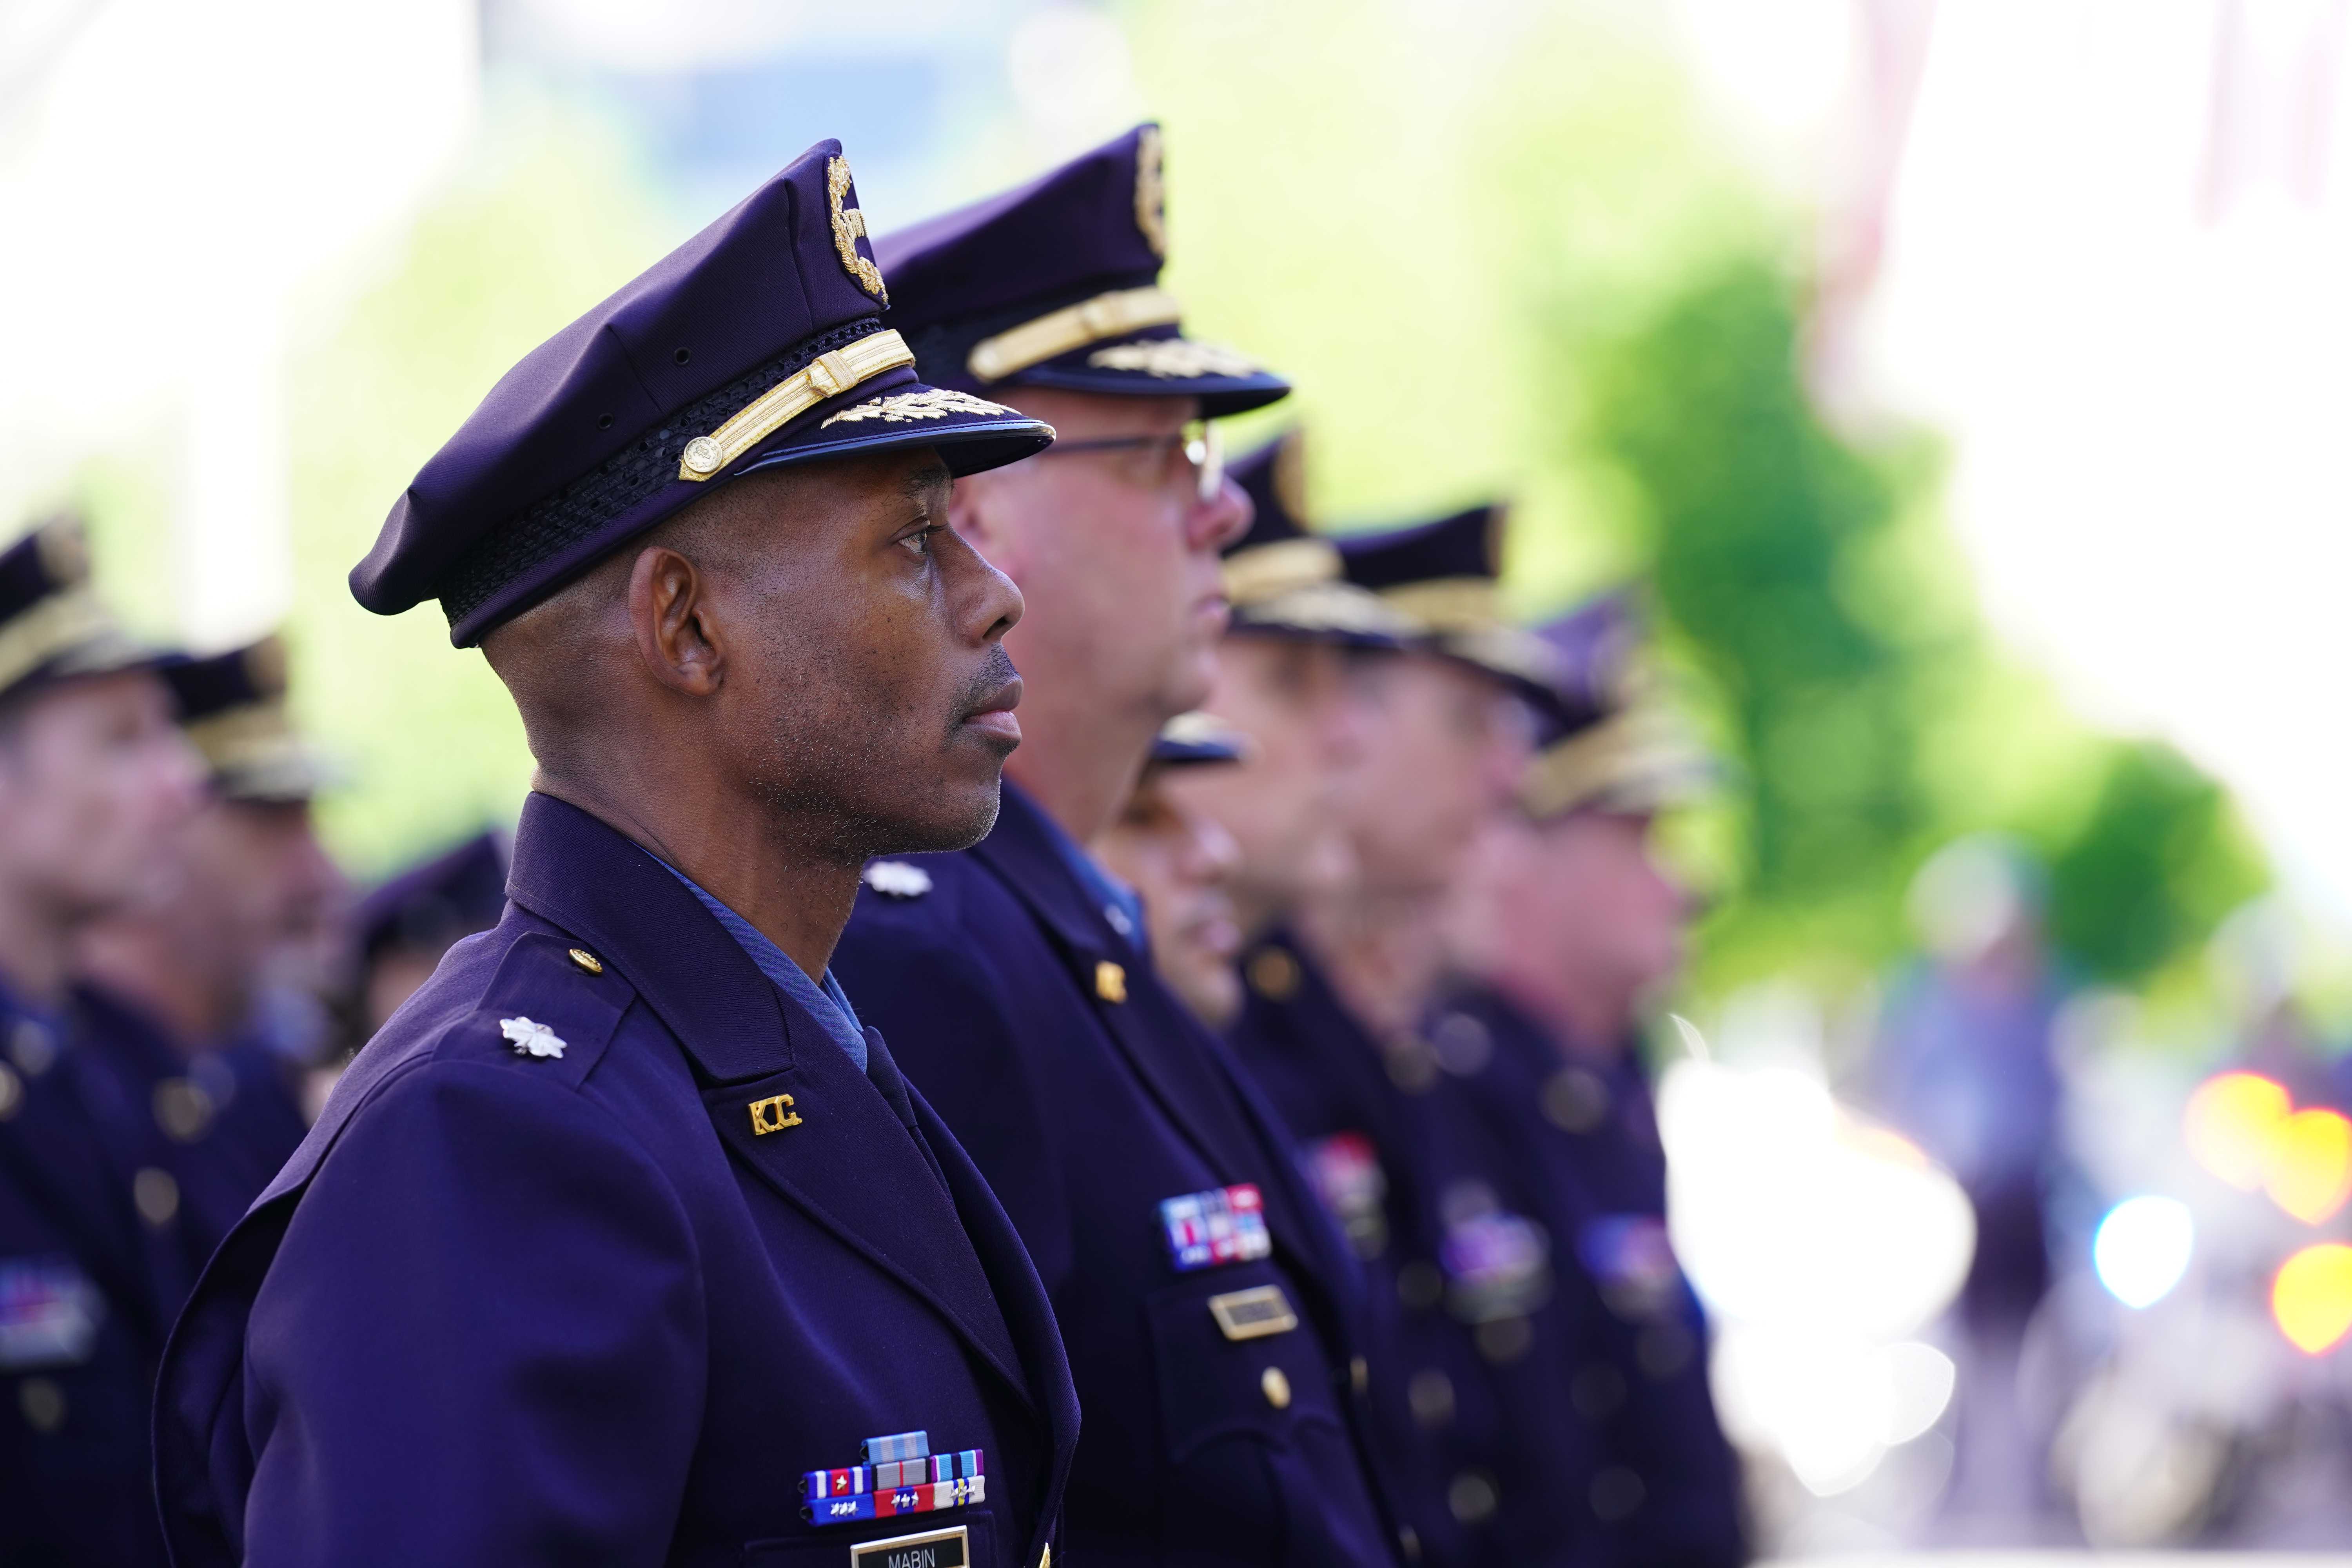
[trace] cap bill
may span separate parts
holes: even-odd
[[[1171,329],[1093,342],[1022,370],[1006,378],[1005,384],[1032,384],[1112,396],[1190,396],[1198,399],[1204,417],[1221,417],[1271,405],[1293,390],[1287,381],[1229,347],[1183,336]]]

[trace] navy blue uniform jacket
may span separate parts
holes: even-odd
[[[1382,1047],[1348,1010],[1307,947],[1278,928],[1244,955],[1247,1001],[1229,1037],[1302,1144],[1323,1194],[1366,1266],[1383,1332],[1374,1362],[1374,1403],[1402,1469],[1428,1474],[1413,1517],[1441,1562],[1581,1564],[1602,1561],[1599,1525],[1587,1505],[1596,1446],[1568,1396],[1574,1342],[1591,1332],[1578,1300],[1553,1292],[1547,1252],[1495,1257],[1496,1230],[1544,1246],[1552,1239],[1530,1226],[1538,1207],[1522,1170],[1488,1138],[1454,1071],[1472,1060],[1416,1037]]]
[[[1574,1400],[1600,1428],[1605,1479],[1594,1495],[1612,1506],[1612,1559],[1632,1568],[1733,1568],[1748,1560],[1738,1467],[1717,1422],[1708,1382],[1707,1330],[1702,1308],[1665,1246],[1666,1165],[1647,1079],[1637,1052],[1629,1047],[1610,1062],[1570,1063],[1543,1026],[1491,989],[1473,986],[1437,1011],[1432,1030],[1475,1028],[1492,1047],[1482,1069],[1464,1079],[1498,1149],[1515,1152],[1543,1189],[1547,1219],[1565,1251],[1559,1272],[1562,1289],[1593,1302],[1602,1331],[1578,1373]]]
[[[1060,851],[1042,811],[1008,782],[994,832],[968,852],[913,858],[931,884],[916,897],[864,891],[833,966],[862,1016],[878,1023],[1004,1202],[1049,1287],[1088,1420],[1066,1504],[1073,1562],[1095,1563],[1381,1563],[1394,1561],[1393,1536],[1366,1468],[1351,1268],[1283,1151],[1281,1136],[1219,1043],[1181,1009],[1108,922]],[[1244,1182],[1261,1187],[1274,1247],[1268,1258],[1183,1273],[1171,1260],[1158,1206],[1162,1200]],[[1298,1321],[1289,1332],[1228,1341],[1210,1310],[1211,1298],[1268,1286],[1281,1289]]]
[[[501,924],[462,943],[354,1062],[310,1138],[219,1251],[173,1334],[163,1371],[156,1439],[166,1530],[179,1564],[847,1564],[850,1542],[965,1524],[973,1564],[1034,1568],[1053,1535],[1076,1432],[1076,1405],[1045,1296],[1003,1213],[931,1109],[903,1086],[877,1035],[870,1079],[763,974],[685,886],[647,853],[583,811],[535,794],[523,811]],[[860,1438],[919,1428],[939,1450],[985,1450],[985,1505],[826,1529],[802,1520],[802,1473],[858,1463]],[[523,1017],[563,1041],[560,1057],[521,1053],[501,1027]],[[750,1105],[782,1094],[798,1122],[759,1135]]]
[[[167,1328],[194,1273],[176,1228],[142,1220],[132,1200],[137,1171],[163,1168],[167,1157],[142,1080],[90,1044],[80,1017],[37,1018],[0,993],[0,1562],[11,1568],[142,1568],[166,1561],[151,1501],[148,1408]]]

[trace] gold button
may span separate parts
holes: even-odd
[[[1286,1408],[1291,1402],[1292,1395],[1289,1381],[1279,1367],[1268,1367],[1263,1372],[1260,1381],[1262,1391],[1270,1405],[1278,1410]]]
[[[724,450],[717,440],[706,436],[691,439],[684,448],[681,460],[685,468],[691,474],[707,477],[724,465]]]
[[[1360,1394],[1367,1391],[1369,1386],[1369,1366],[1365,1357],[1358,1355],[1350,1359],[1349,1369],[1350,1386],[1354,1392]]]
[[[1270,947],[1260,952],[1249,961],[1246,973],[1249,983],[1261,994],[1276,1002],[1286,1001],[1297,992],[1300,980],[1299,966],[1291,954],[1282,949]]]
[[[167,1171],[152,1166],[140,1169],[135,1174],[133,1184],[134,1205],[142,1219],[158,1229],[172,1224],[180,1205],[180,1192],[175,1179]]]
[[[1125,972],[1122,966],[1110,961],[1102,961],[1097,963],[1095,977],[1097,994],[1099,999],[1112,1004],[1123,1004],[1127,999]]]
[[[574,947],[569,950],[569,956],[578,968],[593,975],[600,975],[604,971],[604,965],[596,956],[583,948]]]

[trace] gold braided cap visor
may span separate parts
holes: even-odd
[[[914,364],[914,356],[898,331],[883,328],[840,349],[825,353],[747,405],[715,430],[687,443],[680,459],[679,479],[698,483],[709,479],[777,430],[823,403],[892,369]]]
[[[1701,795],[1715,779],[1715,765],[1671,713],[1654,707],[1639,707],[1619,711],[1542,751],[1528,765],[1518,792],[1522,808],[1536,820],[1557,818],[1582,809],[1644,813],[1689,801]]]
[[[1540,687],[1555,686],[1563,674],[1559,654],[1541,637],[1509,624],[1503,616],[1496,584],[1487,577],[1457,577],[1404,584],[1380,591],[1379,597],[1388,608],[1405,616],[1443,652],[1504,677]]]
[[[91,591],[77,587],[46,597],[0,625],[0,692],[47,668],[67,675],[108,673],[152,660],[154,652],[131,637]]]
[[[1223,586],[1228,601],[1237,606],[1256,603],[1277,595],[1339,580],[1342,568],[1337,547],[1322,538],[1293,538],[1255,546],[1228,555],[1222,563]]]
[[[1155,286],[1109,291],[1039,317],[979,342],[969,353],[966,363],[971,374],[983,383],[999,380],[1093,342],[1121,337],[1148,328],[1178,324],[1181,308],[1173,295]]]
[[[230,709],[187,724],[184,731],[204,759],[220,794],[229,798],[269,802],[303,800],[342,779],[342,770],[324,752],[293,728],[282,700],[271,700]]]
[[[1234,602],[1232,626],[1237,630],[1256,627],[1313,635],[1333,635],[1370,638],[1399,645],[1415,637],[1421,628],[1386,605],[1373,594],[1343,581],[1308,584],[1244,603]]]

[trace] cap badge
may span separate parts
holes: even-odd
[[[1013,411],[963,392],[948,388],[933,388],[917,392],[881,397],[846,408],[825,418],[818,427],[826,428],[839,423],[878,419],[891,424],[942,418],[953,413],[983,416],[1010,416]]]
[[[1217,344],[1182,338],[1148,339],[1107,346],[1089,355],[1087,363],[1098,368],[1141,372],[1160,378],[1193,378],[1216,375],[1239,377],[1259,374],[1262,367],[1239,353]]]
[[[749,1110],[754,1135],[762,1136],[801,1124],[803,1120],[792,1108],[794,1104],[793,1096],[779,1095],[749,1103]]]
[[[932,879],[922,868],[900,861],[878,860],[868,865],[862,875],[864,882],[879,894],[897,899],[913,899],[928,893],[933,886]]]
[[[512,1043],[517,1053],[541,1058],[562,1058],[566,1048],[566,1042],[555,1035],[551,1029],[525,1016],[501,1019],[500,1027],[506,1039]]]
[[[827,164],[827,193],[832,232],[836,251],[845,271],[860,288],[886,308],[888,302],[884,279],[877,263],[858,252],[856,241],[868,234],[861,208],[845,208],[844,200],[852,191],[852,174],[845,157],[833,156]]]
[[[1162,135],[1158,126],[1145,126],[1139,136],[1137,150],[1137,179],[1135,195],[1135,214],[1138,226],[1154,256],[1165,260],[1167,251],[1164,197]]]

